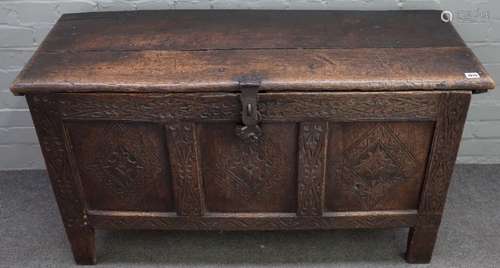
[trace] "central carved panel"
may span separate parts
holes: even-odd
[[[220,186],[231,186],[236,191],[240,193],[241,197],[247,200],[258,197],[262,193],[270,190],[273,186],[274,182],[270,179],[273,167],[280,165],[281,159],[265,159],[265,155],[263,142],[259,140],[252,143],[241,143],[230,148],[229,154],[235,156],[234,160],[226,158],[216,162],[215,167],[211,172],[217,173],[221,173],[220,180],[215,182]],[[225,153],[223,150],[219,149],[217,154],[222,155]]]
[[[200,140],[202,152],[202,163],[207,206],[208,210],[214,212],[291,212],[296,210],[296,170],[289,168],[296,164],[296,144],[297,130],[295,124],[262,124],[263,136],[255,142],[246,142],[238,137],[235,133],[235,124],[206,124],[201,127]]]

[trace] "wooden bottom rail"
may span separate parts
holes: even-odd
[[[308,216],[304,217],[298,216],[294,213],[209,213],[199,217],[188,217],[178,216],[174,213],[159,213],[103,211],[88,211],[89,223],[94,227],[100,229],[144,229],[193,230],[316,230],[358,228],[414,227],[417,222],[417,210],[405,210],[403,211],[381,211],[359,212],[333,212],[325,213],[321,216]]]

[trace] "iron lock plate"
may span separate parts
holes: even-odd
[[[262,131],[259,125],[260,117],[258,109],[258,91],[261,84],[260,80],[250,80],[247,79],[239,81],[240,100],[242,107],[241,114],[241,118],[242,126],[238,126],[236,130],[237,135],[245,141],[255,141],[259,139],[262,135]]]

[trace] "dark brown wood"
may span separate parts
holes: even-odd
[[[431,262],[432,255],[436,240],[438,232],[438,226],[418,226],[410,228],[408,238],[408,242],[406,256],[406,260],[408,263],[423,264]]]
[[[437,234],[446,199],[448,189],[457,155],[471,96],[470,92],[451,93],[446,93],[441,95],[440,108],[440,115],[437,120],[431,152],[429,157],[426,177],[424,182],[419,205],[419,224],[410,230],[408,246],[406,256],[407,261],[413,263],[426,263],[430,262],[434,245],[437,238]]]
[[[288,11],[272,10],[263,11],[241,10],[183,10],[167,11],[160,11],[118,12],[108,13],[67,14],[62,17],[43,46],[44,51],[94,51],[109,50],[113,51],[152,50],[260,49],[269,48],[358,48],[375,47],[398,48],[457,46],[464,46],[463,42],[451,24],[441,23],[439,10],[412,11]]]
[[[429,160],[426,178],[419,207],[419,212],[427,214],[441,214],[443,210],[447,191],[457,155],[465,121],[471,96],[470,92],[456,92],[452,94],[446,93],[441,95],[440,108],[440,115],[437,120],[435,133],[431,152]]]
[[[21,74],[12,88],[15,94],[59,92],[196,92],[232,92],[237,90],[239,76],[255,74],[262,77],[261,89],[271,91],[395,91],[448,89],[453,90],[469,90],[494,88],[494,84],[487,72],[478,62],[471,50],[465,47],[447,47],[425,48],[371,48],[349,49],[279,49],[257,50],[173,51],[130,51],[124,52],[94,51],[74,53],[58,53],[38,52],[28,66]],[[477,72],[482,77],[477,79],[466,79],[464,72]]]
[[[329,92],[321,93],[259,93],[258,109],[261,122],[298,122],[314,120],[340,121],[344,122],[361,121],[430,121],[435,120],[438,114],[439,92],[385,92],[333,93]],[[91,93],[81,94],[58,94],[62,117],[66,120],[122,120],[144,122],[175,122],[187,120],[191,121],[230,122],[241,121],[241,106],[238,95],[229,93],[217,94],[209,94],[205,93],[195,94],[101,94]]]
[[[204,196],[202,190],[202,186],[200,166],[200,158],[198,140],[196,133],[196,125],[191,123],[180,123],[168,125],[166,127],[168,150],[170,158],[174,182],[174,186],[177,214],[180,216],[200,216],[204,214],[205,208]]]
[[[81,182],[85,191],[85,200],[92,210],[93,227],[180,229],[237,230],[360,228],[405,226],[414,227],[408,254],[409,262],[417,254],[426,255],[418,248],[433,241],[429,232],[419,232],[420,228],[438,227],[439,217],[427,220],[425,211],[416,215],[407,212],[417,210],[420,194],[421,188],[432,135],[453,125],[440,123],[458,112],[442,110],[455,104],[462,113],[469,103],[447,102],[449,96],[470,96],[470,93],[452,92],[361,92],[356,93],[260,93],[258,105],[260,126],[264,134],[256,141],[245,141],[236,135],[241,111],[238,94],[62,94],[50,95],[49,107],[56,107],[67,135]],[[444,204],[443,194],[446,190],[439,186],[438,200],[433,204],[439,208]],[[459,140],[460,133],[456,132],[447,138]],[[463,127],[463,115],[461,115],[456,124]],[[433,146],[444,143],[434,138]],[[438,131],[433,129],[437,120]],[[150,180],[147,184],[142,178]]]
[[[130,124],[116,121],[110,122],[70,122],[65,123],[75,158],[89,209],[132,211],[160,211],[165,212],[174,211],[174,206],[171,176],[168,169],[169,164],[164,153],[164,141],[162,127],[150,123]]]
[[[261,124],[263,135],[258,141],[249,142],[235,135],[237,124],[233,123],[226,124],[202,124],[199,133],[202,151],[204,184],[208,211],[213,212],[295,212],[297,205],[297,177],[295,168],[297,151],[297,129],[295,124],[283,123]]]
[[[326,187],[326,206],[328,211],[366,211],[382,209],[417,209],[422,182],[425,175],[425,169],[434,130],[434,122],[367,122],[341,123],[329,124],[332,130],[330,133],[328,171]]]
[[[322,216],[324,208],[326,158],[327,156],[328,124],[325,122],[305,122],[300,124],[298,162],[298,207],[297,214],[300,216]]]
[[[89,211],[89,219],[91,224],[97,228],[108,229],[146,229],[169,230],[226,230],[230,231],[247,230],[323,230],[353,228],[374,228],[407,227],[414,226],[417,219],[416,211],[412,210],[406,211],[381,211],[359,212],[342,212],[326,213],[321,217],[298,217],[293,213],[214,213],[206,214],[205,217],[177,217],[174,215],[166,213],[133,213],[106,211]]]
[[[52,96],[41,95],[43,96],[28,96],[27,99],[42,150],[46,165],[51,181],[52,186],[63,222],[71,247],[75,261],[79,264],[95,264],[96,260],[94,228],[88,222],[84,200],[79,177],[72,168],[70,161],[71,150],[64,126],[59,113],[56,102]]]
[[[62,17],[13,85],[13,94],[26,94],[63,221],[77,264],[95,264],[94,229],[241,230],[313,230],[317,229],[410,227],[406,260],[416,264],[430,261],[443,211],[471,94],[493,88],[494,83],[471,51],[463,42],[450,24],[442,23],[438,11],[398,11],[370,12],[348,11],[153,11],[75,14]],[[480,78],[466,78],[465,72],[477,72]]]
[[[229,92],[237,90],[239,77],[253,75],[261,77],[261,90],[307,91],[408,90],[481,90],[494,88],[494,82],[471,51],[460,38],[451,24],[442,23],[439,11],[220,11],[169,11],[72,14],[61,18],[12,87],[14,93],[21,94],[40,92],[196,92],[204,91]],[[481,78],[465,79],[466,72],[478,72]]]

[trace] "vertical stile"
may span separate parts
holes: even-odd
[[[299,140],[298,161],[298,207],[297,214],[300,216],[321,216],[323,212],[324,200],[325,176],[328,126],[326,122],[304,122],[300,124]]]
[[[177,214],[180,216],[199,216],[204,214],[205,208],[201,179],[200,160],[200,156],[196,131],[196,125],[193,123],[177,123],[166,126],[167,145],[170,158],[172,176]]]
[[[469,105],[471,94],[470,92],[446,92],[441,95],[439,106],[440,111],[437,119],[431,151],[429,157],[427,171],[422,189],[418,211],[417,226],[410,228],[406,256],[406,260],[411,263],[426,263],[430,262],[438,231],[446,199],[448,189],[454,166]]]
[[[80,180],[74,164],[67,133],[61,118],[56,96],[51,95],[36,95],[27,97],[30,110],[40,143],[49,176],[66,232],[69,239],[75,260],[78,264],[95,264],[96,260],[96,254],[94,228],[88,224],[85,203]]]
[[[429,157],[427,171],[423,187],[418,211],[420,215],[441,215],[443,211],[449,184],[457,155],[470,100],[470,92],[451,92],[442,94],[440,104],[440,111],[437,120],[434,137],[431,150]]]

